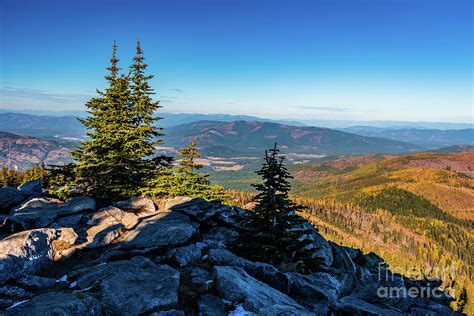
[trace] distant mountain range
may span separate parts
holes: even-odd
[[[278,143],[279,147],[286,152],[321,154],[342,154],[383,153],[404,153],[420,151],[420,147],[412,144],[380,138],[362,136],[326,128],[312,127],[301,127],[265,122],[254,122],[240,121],[230,122],[208,121],[202,121],[171,127],[166,130],[166,145],[179,147],[186,146],[193,138],[197,139],[199,146],[207,150],[214,148],[228,148],[234,152],[246,155],[261,155],[263,150],[272,146],[274,142]]]
[[[0,167],[5,166],[11,168],[17,168],[22,169],[31,167],[35,164],[42,163],[56,165],[62,164],[72,160],[69,156],[73,143],[65,141],[46,140],[23,136],[16,135],[11,133],[0,131]]]
[[[474,145],[474,128],[454,130],[424,129],[416,129],[412,128],[408,129],[392,129],[380,128],[369,126],[354,126],[349,128],[339,129],[342,131],[370,137],[379,137],[386,138],[398,141],[402,141],[411,143],[428,148],[437,148],[464,144],[467,145]]]
[[[0,110],[0,130],[3,130],[18,134],[38,137],[75,138],[84,138],[86,131],[77,118],[81,118],[86,117],[86,112],[70,111],[51,113],[55,111],[25,111],[29,113],[3,112],[6,110]],[[161,127],[166,128],[177,125],[192,123],[197,121],[206,120],[229,122],[238,120],[247,121],[253,121],[272,122],[297,126],[302,126],[302,123],[295,121],[276,120],[264,119],[250,116],[240,115],[214,114],[184,114],[162,113],[158,115],[163,118],[157,124]],[[61,113],[66,113],[69,115],[60,116]],[[37,112],[44,115],[31,114],[30,113],[37,113]]]
[[[285,153],[303,154],[311,156],[295,156],[295,163],[306,161],[308,157],[312,161],[320,159],[320,155],[350,155],[371,153],[392,154],[399,154],[423,151],[456,152],[469,152],[469,147],[449,147],[453,146],[474,146],[474,129],[452,130],[412,129],[390,129],[366,126],[357,126],[336,130],[326,128],[296,125],[299,122],[289,121],[274,121],[247,116],[188,114],[176,114],[164,113],[159,125],[165,128],[165,145],[170,147],[171,152],[175,152],[177,147],[186,146],[192,138],[196,138],[205,157],[230,157],[249,156],[260,157],[264,149],[270,147],[276,141]],[[0,130],[17,135],[3,138],[0,142],[3,152],[3,160],[0,160],[0,165],[6,164],[23,168],[44,160],[56,164],[64,161],[65,150],[85,137],[86,131],[75,116],[36,115],[21,113],[0,113]],[[6,156],[6,143],[8,143],[10,153],[7,160]],[[18,141],[17,134],[26,136]],[[247,165],[250,161],[238,161]],[[57,149],[60,153],[56,157]]]
[[[63,116],[59,117],[51,116],[42,116],[17,113],[4,113],[0,115],[0,130],[7,131],[15,134],[46,138],[82,138],[86,134],[86,130],[77,119],[76,117],[70,116]]]
[[[344,128],[356,126],[367,126],[392,129],[407,129],[411,128],[420,129],[467,129],[472,128],[473,123],[430,122],[396,121],[386,121],[378,120],[366,121],[344,120],[316,119],[297,119],[293,118],[281,119],[273,119],[244,115],[216,114],[180,113],[161,112],[157,114],[165,119],[159,123],[164,127],[189,123],[203,120],[228,122],[240,120],[249,121],[273,122],[297,126],[313,126],[331,128]],[[0,109],[0,114],[11,113],[15,113],[39,116],[48,116],[61,117],[65,116],[82,117],[88,116],[86,111],[72,110],[59,111],[49,110],[27,110],[5,109]]]
[[[452,146],[441,148],[433,151],[431,152],[440,153],[474,153],[474,146],[466,145],[454,145],[456,146]]]

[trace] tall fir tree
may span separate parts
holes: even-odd
[[[134,145],[130,142],[133,129],[133,109],[131,105],[131,95],[128,77],[119,74],[118,61],[116,54],[117,46],[114,42],[112,50],[111,65],[107,68],[110,73],[105,76],[110,86],[103,92],[97,90],[98,97],[94,97],[86,104],[89,116],[79,121],[88,129],[87,138],[71,155],[76,159],[73,167],[76,189],[83,193],[92,195],[99,199],[107,200],[126,197],[136,193],[136,184],[131,176],[134,157],[130,155]]]
[[[151,98],[155,94],[148,81],[155,76],[146,74],[147,65],[144,61],[143,52],[139,39],[136,46],[136,54],[130,67],[130,73],[131,105],[133,114],[132,121],[133,127],[129,136],[129,145],[133,171],[132,173],[133,181],[142,187],[146,187],[151,179],[156,177],[156,173],[169,166],[172,158],[164,156],[154,156],[155,147],[164,143],[160,137],[163,137],[162,129],[156,126],[157,121],[163,118],[155,116],[155,112],[160,108],[159,101],[155,101]]]
[[[144,62],[143,52],[139,41],[137,42],[136,53],[128,75],[119,74],[118,59],[116,55],[117,46],[114,41],[108,73],[105,77],[109,85],[105,92],[97,91],[98,96],[93,98],[87,103],[89,117],[79,121],[88,129],[87,138],[72,154],[76,163],[51,170],[50,183],[50,192],[61,197],[67,197],[78,193],[92,195],[100,200],[107,201],[130,197],[139,194],[162,169],[170,168],[171,162],[171,157],[154,155],[155,147],[163,143],[159,138],[163,135],[160,129],[153,124],[160,118],[154,116],[156,110],[160,108],[159,102],[152,99],[153,91],[148,82],[154,76],[145,74],[147,66]]]
[[[231,244],[231,249],[240,255],[254,261],[269,262],[283,269],[295,269],[302,272],[308,272],[318,267],[321,262],[312,258],[313,251],[308,247],[311,242],[306,235],[311,232],[307,229],[307,222],[296,213],[303,208],[290,201],[289,192],[291,188],[289,181],[292,177],[283,163],[285,157],[281,157],[275,143],[273,148],[265,152],[265,160],[261,169],[256,172],[262,179],[262,183],[253,185],[258,193],[253,200],[257,203],[252,212],[249,212],[247,217],[243,223],[240,232],[240,236]]]

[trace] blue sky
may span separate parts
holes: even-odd
[[[440,121],[473,122],[473,2],[468,0],[385,0],[237,1],[233,0],[209,1],[162,1],[16,0],[0,0],[1,28],[1,108],[63,110],[83,109],[86,100],[105,85],[104,79],[112,42],[116,40],[119,46],[120,65],[125,68],[130,64],[136,39],[140,37],[151,73],[156,75],[152,83],[166,112],[220,113],[253,115],[278,118]]]

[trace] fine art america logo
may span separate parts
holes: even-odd
[[[384,285],[377,289],[377,297],[384,298],[435,298],[442,300],[451,300],[454,296],[454,288],[446,287],[443,291],[438,288],[441,284],[448,284],[449,281],[455,280],[457,268],[453,265],[448,267],[429,267],[425,272],[414,269],[405,270],[401,268],[392,268],[388,269],[386,263],[380,263],[378,267],[378,282]],[[424,277],[431,274],[431,277]],[[422,281],[418,280],[422,277]]]

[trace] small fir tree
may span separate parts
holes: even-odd
[[[212,186],[209,178],[209,174],[199,172],[204,166],[196,161],[201,155],[198,150],[196,141],[194,138],[187,147],[179,149],[177,164],[169,169],[163,169],[160,171],[159,178],[155,179],[154,185],[147,194],[157,196],[169,196],[167,197],[183,196],[200,197],[209,200],[221,200],[224,196],[222,187],[216,186]]]
[[[306,221],[295,212],[301,211],[302,207],[292,202],[289,197],[289,192],[291,188],[289,181],[292,178],[283,163],[284,157],[280,157],[276,144],[273,148],[265,152],[265,160],[261,169],[256,172],[262,179],[262,183],[253,185],[257,192],[254,200],[256,204],[253,211],[249,213],[240,230],[240,235],[231,245],[231,249],[239,255],[254,261],[268,262],[282,269],[295,269],[302,272],[307,272],[316,268],[321,262],[312,258],[312,250],[308,247],[312,241],[306,237],[309,232]]]
[[[178,160],[174,175],[175,186],[170,190],[170,194],[175,196],[179,195],[207,197],[210,195],[211,185],[209,178],[209,174],[199,173],[199,172],[204,166],[196,161],[201,156],[197,148],[197,144],[194,138],[186,148],[180,148],[179,152],[177,156]]]

